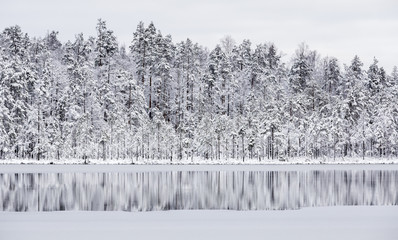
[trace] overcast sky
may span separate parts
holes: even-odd
[[[42,37],[50,30],[57,30],[62,41],[73,40],[76,33],[83,32],[86,36],[95,34],[95,28],[98,17],[107,21],[108,28],[114,31],[119,41],[128,46],[139,21],[144,21],[147,25],[151,20],[163,34],[171,34],[175,42],[189,38],[198,43],[211,49],[218,43],[223,36],[230,35],[239,43],[244,39],[249,39],[255,44],[266,42],[274,42],[279,49],[290,56],[301,42],[306,42],[312,50],[316,50],[323,56],[335,56],[343,63],[349,63],[356,54],[361,58],[367,68],[375,56],[379,61],[379,65],[384,67],[390,74],[393,66],[398,65],[398,0],[240,0],[202,0],[198,1],[180,0],[143,0],[137,1],[117,0],[0,0],[0,30],[13,25],[20,25],[23,31],[31,36]]]

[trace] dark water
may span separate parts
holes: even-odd
[[[326,170],[324,171],[186,171],[102,173],[6,173],[0,174],[0,211],[49,211],[72,210],[109,211],[142,211],[165,210],[214,209],[247,210],[271,210],[298,209],[303,207],[357,205],[398,205],[398,171],[354,170],[343,171],[337,170]]]

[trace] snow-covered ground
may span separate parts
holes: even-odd
[[[174,240],[211,239],[275,239],[336,240],[340,239],[361,240],[396,240],[398,235],[398,207],[364,207],[335,207],[305,208],[300,210],[278,211],[172,211],[156,212],[50,212],[32,213],[0,212],[0,240],[50,240],[107,239],[170,239]]]
[[[243,163],[242,159],[229,159],[213,160],[200,158],[176,160],[171,161],[168,159],[153,160],[153,159],[130,159],[108,159],[105,161],[101,159],[92,159],[88,160],[88,164],[92,165],[97,164],[115,165],[120,164],[131,164],[133,163],[137,165],[191,165],[221,165],[225,164],[232,165],[285,165],[300,165],[323,164],[398,164],[398,158],[367,158],[363,159],[358,157],[348,158],[341,158],[331,159],[325,158],[313,159],[301,157],[299,158],[294,158],[283,161],[267,159],[260,160],[258,159],[246,159]],[[42,159],[38,161],[35,159],[6,159],[4,160],[0,160],[0,165],[9,164],[57,164],[55,165],[63,164],[84,164],[84,160],[80,159]]]

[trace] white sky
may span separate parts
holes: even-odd
[[[86,36],[95,34],[95,28],[98,17],[106,20],[109,29],[113,30],[121,43],[130,44],[133,34],[139,21],[144,21],[147,26],[151,20],[163,34],[171,34],[175,42],[189,38],[198,43],[211,49],[218,43],[223,36],[230,35],[239,43],[244,39],[249,39],[255,44],[266,42],[274,42],[279,49],[290,56],[301,42],[306,42],[312,50],[316,50],[323,56],[335,56],[343,63],[349,63],[356,53],[365,64],[366,69],[373,60],[374,55],[379,61],[379,65],[385,67],[387,72],[391,73],[392,67],[398,64],[398,0],[238,0],[202,0],[198,1],[182,0],[142,0],[138,1],[116,0],[0,0],[0,27],[1,31],[5,28],[17,24],[31,36],[44,36],[48,31],[55,30],[60,32],[59,36],[62,41],[73,40],[76,33],[83,32]]]

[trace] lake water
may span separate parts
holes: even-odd
[[[306,170],[302,168],[297,170],[264,170],[256,171],[252,169],[241,171],[237,168],[230,170],[203,170],[197,171],[189,170],[141,171],[81,172],[20,172],[6,172],[0,173],[0,211],[62,211],[72,210],[95,211],[150,211],[173,210],[275,210],[298,209],[305,207],[375,205],[381,206],[398,205],[398,170],[374,170],[370,169],[350,170],[333,169],[319,170]]]

